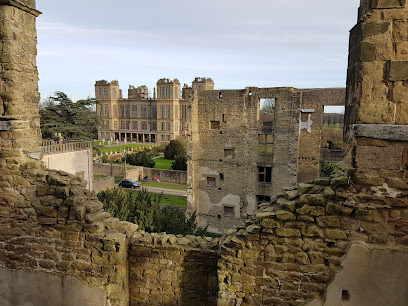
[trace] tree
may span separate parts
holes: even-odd
[[[177,170],[186,171],[187,169],[187,159],[185,154],[179,154],[175,156],[175,159],[173,163],[172,164],[172,168],[173,170]]]
[[[122,189],[115,188],[103,191],[98,194],[98,198],[104,204],[103,208],[122,221],[126,221],[138,224],[140,229],[146,231],[150,232],[156,229],[155,223],[159,219],[160,211],[160,204],[156,198],[156,201],[152,201],[152,197],[144,190],[137,192],[129,192]]]
[[[275,98],[262,98],[264,99],[260,99],[260,108],[261,114],[273,114],[275,111]]]
[[[166,147],[164,151],[164,157],[167,159],[175,159],[176,156],[181,154],[185,155],[186,153],[186,149],[182,142],[178,140],[171,140],[169,144]]]
[[[98,192],[98,198],[103,204],[104,210],[110,212],[113,216],[118,218],[122,221],[126,221],[138,224],[140,229],[149,232],[165,232],[176,235],[181,234],[183,235],[199,233],[201,235],[205,234],[202,230],[197,232],[196,217],[195,213],[186,218],[180,211],[178,207],[168,206],[161,208],[160,203],[163,194],[152,195],[145,190],[134,192],[116,188]]]
[[[57,133],[61,133],[64,139],[81,140],[90,140],[96,138],[97,132],[97,128],[101,126],[103,121],[102,117],[91,111],[91,107],[97,103],[96,99],[88,97],[87,99],[74,102],[63,92],[55,92],[54,96],[50,96],[41,106],[39,111],[41,118],[41,128],[43,139],[52,138]]]
[[[148,151],[139,151],[141,152],[131,153],[126,153],[124,157],[122,157],[122,160],[127,162],[128,164],[138,166],[142,166],[152,168],[155,166],[155,161],[153,160],[153,156],[152,154],[147,152]]]

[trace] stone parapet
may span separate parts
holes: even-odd
[[[219,268],[218,272],[219,294],[218,305],[302,305],[317,298],[324,300],[328,284],[332,281],[335,275],[341,271],[344,258],[352,244],[356,242],[382,248],[388,248],[408,253],[408,242],[405,228],[408,223],[408,195],[406,187],[387,194],[380,190],[376,193],[354,184],[347,176],[316,179],[314,183],[300,184],[298,188],[288,188],[270,203],[262,204],[255,217],[245,220],[242,226],[228,232],[221,242]],[[351,292],[352,288],[346,283],[342,289]],[[370,292],[377,295],[385,294],[382,287],[377,293]],[[341,300],[341,290],[336,297],[339,304]],[[365,296],[361,293],[362,297],[352,296],[354,300]],[[389,278],[401,276],[389,275]],[[371,274],[369,279],[376,279]]]

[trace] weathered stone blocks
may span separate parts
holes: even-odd
[[[390,75],[389,80],[392,81],[407,81],[408,79],[408,61],[391,61],[390,66]]]

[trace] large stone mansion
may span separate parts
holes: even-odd
[[[157,81],[157,98],[155,87],[152,99],[146,86],[135,87],[130,85],[128,91],[128,98],[124,100],[118,81],[114,80],[109,83],[105,80],[96,81],[95,86],[95,96],[100,103],[97,106],[97,113],[104,117],[104,126],[98,130],[98,139],[128,141],[134,141],[144,143],[156,143],[167,142],[178,137],[183,137],[186,133],[187,114],[188,110],[188,102],[193,91],[202,90],[214,90],[214,81],[210,78],[206,78],[198,77],[193,80],[191,88],[186,83],[183,87],[181,95],[180,87],[180,83],[178,79],[171,80],[166,78],[161,79]]]

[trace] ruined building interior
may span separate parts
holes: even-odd
[[[88,191],[81,179],[61,171],[47,170],[42,163],[26,155],[41,144],[38,109],[38,73],[36,63],[36,18],[40,15],[34,0],[1,0],[0,5],[0,63],[0,305],[339,305],[408,305],[408,182],[407,178],[408,160],[408,5],[406,0],[361,0],[357,23],[350,33],[349,61],[347,74],[345,126],[346,158],[340,165],[341,173],[327,178],[313,178],[313,152],[302,152],[304,141],[314,141],[313,110],[343,95],[342,90],[302,90],[282,88],[194,92],[191,115],[193,119],[201,109],[208,112],[192,124],[190,166],[196,169],[190,179],[193,196],[195,191],[211,205],[220,207],[230,202],[254,209],[256,195],[263,195],[263,188],[280,188],[273,179],[281,174],[290,186],[260,205],[254,215],[245,217],[238,226],[230,229],[220,239],[141,232],[135,224],[120,221],[104,211],[95,194]],[[258,99],[276,98],[276,115],[273,125],[262,125],[258,118]],[[258,137],[273,132],[273,156],[258,156]],[[289,153],[282,157],[279,138],[286,133],[288,139],[298,140],[299,145],[291,143]],[[242,191],[228,190],[234,180],[246,181]],[[221,148],[201,146],[216,138],[222,142]],[[260,173],[271,178],[270,186],[259,184]],[[236,173],[228,172],[227,165],[242,167]],[[216,160],[206,157],[204,150],[213,150]],[[208,204],[202,212],[213,214]],[[209,101],[223,101],[210,107]],[[230,117],[223,107],[231,108]],[[196,156],[204,158],[197,165]],[[227,208],[226,213],[237,213]]]
[[[241,90],[201,91],[195,93],[191,105],[189,132],[188,207],[190,213],[197,211],[199,225],[212,232],[222,233],[232,227],[240,224],[241,214],[253,215],[262,201],[268,201],[273,196],[282,191],[282,187],[293,187],[300,183],[312,180],[320,175],[320,150],[323,110],[325,105],[342,106],[345,102],[345,88],[309,89],[281,88],[248,88]],[[263,119],[260,113],[260,103],[264,99],[273,99],[275,105],[272,118]]]

